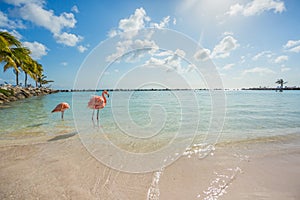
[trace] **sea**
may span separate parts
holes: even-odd
[[[111,91],[105,108],[99,111],[99,120],[95,119],[98,111],[94,111],[94,118],[92,119],[93,110],[87,107],[88,100],[94,95],[101,95],[101,92],[61,92],[49,95],[29,98],[1,106],[0,111],[1,120],[0,129],[0,140],[13,140],[21,138],[46,135],[55,136],[61,134],[80,133],[90,132],[96,127],[100,128],[102,133],[114,135],[121,140],[117,141],[121,143],[124,135],[140,139],[144,142],[151,141],[153,138],[170,141],[174,139],[187,139],[200,142],[204,140],[215,143],[259,139],[282,136],[282,137],[300,133],[300,108],[299,104],[300,96],[300,91],[288,91],[280,92],[270,91],[230,90],[222,92],[224,96],[221,101],[214,101],[212,91],[202,90],[176,91],[168,90],[166,91]],[[70,104],[71,108],[65,111],[63,121],[60,113],[51,113],[52,109],[61,102],[66,102]]]
[[[44,143],[58,142],[56,148],[63,144],[67,147],[80,148],[72,145],[76,140],[66,140],[77,135],[87,151],[97,160],[114,170],[117,175],[120,171],[134,173],[153,172],[153,178],[148,190],[147,199],[160,199],[160,178],[167,173],[165,169],[177,160],[185,162],[187,169],[178,164],[178,178],[187,178],[179,175],[187,170],[195,173],[196,179],[187,175],[190,184],[199,186],[198,193],[187,193],[195,198],[210,199],[217,199],[227,192],[227,188],[239,175],[250,160],[249,155],[262,156],[271,149],[281,152],[285,147],[299,147],[300,125],[300,108],[299,103],[300,91],[286,91],[282,92],[268,91],[233,90],[220,91],[198,90],[167,90],[163,91],[111,91],[105,107],[99,113],[99,117],[97,121],[97,112],[86,107],[90,98],[96,95],[101,95],[101,92],[64,92],[43,96],[29,98],[1,106],[0,111],[1,120],[0,129],[0,144],[13,144],[17,141],[24,141],[31,144],[36,141]],[[70,104],[71,108],[65,111],[63,121],[60,113],[51,113],[52,109],[61,102],[66,102]],[[201,180],[210,175],[211,170],[216,177],[211,180],[207,189]],[[201,160],[208,157],[215,159],[207,159],[210,163],[207,168],[203,167]],[[251,148],[251,153],[247,147],[248,144],[258,147],[257,153],[253,152],[257,148]],[[45,140],[32,140],[32,138],[48,138]],[[52,146],[47,147],[43,152],[49,151]],[[253,195],[261,195],[255,191]],[[181,187],[178,191],[185,190]],[[238,148],[233,148],[236,144]],[[176,168],[176,164],[171,166]]]

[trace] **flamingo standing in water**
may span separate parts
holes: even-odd
[[[107,103],[105,95],[106,93],[107,97],[109,97],[109,93],[105,90],[102,92],[102,96],[93,96],[88,103],[88,107],[92,109],[93,109],[92,120],[93,120],[94,115],[94,111],[97,110],[97,121],[99,118],[99,110],[104,108],[106,105],[106,101]]]
[[[55,112],[61,112],[61,117],[63,120],[64,111],[70,108],[69,104],[65,102],[61,102],[63,103],[59,103],[52,111],[52,113]]]

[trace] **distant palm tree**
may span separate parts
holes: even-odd
[[[51,80],[46,80],[47,76],[46,77],[43,73],[42,76],[38,77],[39,87],[43,87],[42,86],[55,81]]]
[[[287,81],[286,83],[283,79],[279,79],[274,83],[280,84],[280,92],[284,91],[283,90],[283,85],[287,83]]]

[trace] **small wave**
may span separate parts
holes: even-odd
[[[229,168],[224,171],[225,172],[220,173],[214,172],[214,173],[216,176],[217,177],[210,182],[210,186],[205,190],[201,193],[203,193],[202,195],[200,194],[197,195],[197,198],[199,198],[203,197],[203,200],[216,200],[223,195],[227,193],[226,190],[232,183],[241,172],[242,174],[242,170],[238,167],[234,167],[236,168]]]
[[[163,169],[159,170],[161,171],[154,172],[153,178],[150,188],[148,189],[147,200],[159,200],[160,193],[159,186],[159,182],[161,175],[163,171]]]
[[[201,159],[207,157],[208,155],[212,155],[215,153],[213,153],[215,149],[214,145],[208,144],[193,144],[191,147],[187,148],[183,154],[183,156],[188,156],[189,159],[192,155],[196,155]]]

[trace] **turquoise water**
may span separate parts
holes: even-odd
[[[20,137],[25,137],[35,135],[54,135],[68,133],[89,131],[96,126],[106,133],[117,135],[121,134],[142,139],[153,138],[171,139],[181,137],[210,137],[209,128],[212,118],[212,113],[211,96],[209,91],[181,91],[177,92],[169,91],[154,91],[118,92],[110,92],[110,97],[107,102],[107,106],[100,112],[100,121],[92,120],[92,110],[87,108],[87,103],[89,99],[94,93],[83,92],[73,93],[61,93],[53,94],[41,97],[35,97],[12,103],[0,108],[1,123],[0,126],[0,139],[14,139]],[[281,93],[272,91],[226,91],[226,110],[223,129],[218,140],[225,141],[251,139],[295,133],[300,132],[300,108],[299,103],[300,95],[300,91],[285,91]],[[72,107],[65,112],[64,120],[60,120],[60,113],[51,113],[51,111],[56,105],[63,101],[68,102]]]

